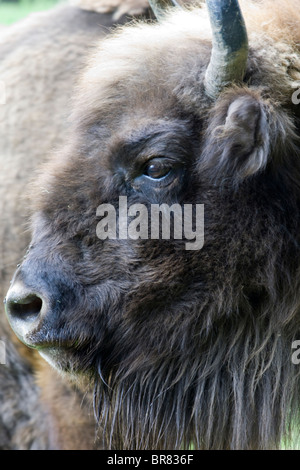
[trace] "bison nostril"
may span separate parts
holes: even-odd
[[[15,282],[9,290],[5,302],[5,309],[8,320],[13,330],[20,340],[29,346],[30,346],[30,336],[35,329],[41,324],[43,313],[47,306],[43,299],[40,295],[34,293],[19,282]]]
[[[13,318],[18,319],[25,321],[33,321],[37,317],[38,317],[41,311],[43,303],[42,299],[34,294],[30,294],[23,298],[16,299],[12,298],[11,299],[7,299],[6,303],[6,307],[8,314]]]

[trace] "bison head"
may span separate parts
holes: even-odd
[[[233,65],[220,74],[213,61],[233,50],[230,45],[219,40],[220,28],[213,34],[214,50],[211,57],[211,35],[206,8],[171,12],[158,24],[137,24],[117,31],[100,45],[82,76],[76,94],[70,128],[64,148],[55,153],[32,186],[32,242],[23,262],[16,273],[6,299],[7,316],[17,336],[67,376],[86,377],[94,388],[96,417],[101,426],[108,446],[115,448],[178,448],[191,443],[198,448],[264,448],[278,445],[299,396],[299,371],[291,360],[291,344],[300,334],[299,296],[300,169],[297,108],[290,102],[294,84],[290,71],[299,64],[299,54],[288,41],[277,46],[271,35],[264,34],[253,18],[260,9],[248,1],[249,29],[249,54],[244,28],[240,47],[228,56]],[[184,228],[184,209],[191,208],[190,233],[195,235],[194,243],[183,229],[182,236],[175,236],[176,216],[170,218],[170,237],[163,237],[161,226],[156,237],[151,237],[151,209],[163,204],[168,208],[181,208],[183,217],[179,226]],[[198,222],[204,206],[204,243],[196,243],[200,231]],[[129,225],[136,227],[129,237]]]

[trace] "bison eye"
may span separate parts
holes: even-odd
[[[154,158],[148,162],[144,169],[144,175],[145,175],[152,179],[159,179],[163,178],[168,175],[172,168],[169,162],[167,163],[165,162],[163,158]]]

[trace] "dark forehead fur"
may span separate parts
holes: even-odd
[[[244,85],[232,85],[214,104],[204,93],[203,81],[211,50],[210,30],[206,11],[202,9],[173,14],[161,25],[139,23],[122,29],[101,44],[80,81],[75,99],[69,139],[41,174],[33,193],[34,225],[33,250],[25,264],[35,259],[38,272],[43,272],[43,263],[47,263],[65,295],[65,309],[61,311],[60,334],[77,338],[76,361],[95,378],[95,409],[106,443],[113,448],[175,448],[192,443],[199,448],[262,448],[278,446],[282,435],[291,423],[288,414],[300,395],[298,374],[290,359],[291,344],[300,332],[298,282],[300,175],[298,143],[298,110],[291,102],[300,63],[296,42],[291,33],[284,39],[287,24],[272,13],[274,30],[262,27],[271,2],[258,6],[251,2],[243,2],[250,40],[250,54]],[[117,203],[119,195],[126,195],[130,203],[172,202],[205,204],[205,247],[196,253],[184,250],[181,242],[110,240],[103,242],[96,238],[96,207],[103,202]],[[184,183],[153,195],[151,191],[136,190],[132,182],[145,158],[165,154],[184,169]],[[258,146],[258,160],[246,165],[242,139],[233,139],[236,121],[248,133],[246,121],[258,115],[261,126],[249,140],[249,154]],[[283,2],[276,1],[277,13],[281,14]],[[233,165],[232,154],[240,155],[239,161]],[[240,109],[230,108],[237,98]],[[290,1],[284,7],[293,11]],[[268,158],[259,157],[267,150]]]
[[[197,123],[199,132],[209,113],[215,106],[205,95],[203,85],[204,74],[210,57],[211,40],[208,20],[206,10],[202,8],[193,11],[176,13],[165,23],[158,25],[140,23],[117,30],[112,37],[101,43],[98,50],[90,60],[89,65],[78,85],[78,91],[74,99],[73,126],[74,147],[83,146],[84,153],[94,153],[99,158],[99,139],[101,139],[101,154],[120,137],[128,139],[132,129],[145,129],[158,119],[186,119]],[[271,99],[274,105],[283,105],[288,114],[298,114],[298,108],[292,104],[291,95],[297,88],[300,77],[300,64],[296,45],[298,40],[297,33],[292,36],[289,17],[285,19],[282,10],[282,2],[277,1],[273,9],[274,17],[270,16],[270,6],[268,2],[258,5],[251,2],[241,2],[249,31],[250,52],[245,82],[254,90],[264,98]],[[288,1],[284,8],[284,12],[295,9]],[[222,107],[222,100],[215,108]],[[279,25],[282,14],[283,20]],[[272,31],[270,24],[275,27]]]

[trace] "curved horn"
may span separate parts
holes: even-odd
[[[239,81],[243,80],[246,68],[248,55],[248,38],[245,23],[237,0],[206,0],[208,10],[213,34],[211,59],[205,75],[205,90],[207,95],[214,99],[216,98],[225,86],[235,81]]]
[[[169,7],[175,6],[176,7],[180,7],[180,5],[174,0],[149,0],[149,3],[156,17],[159,21],[163,19],[164,18]]]

